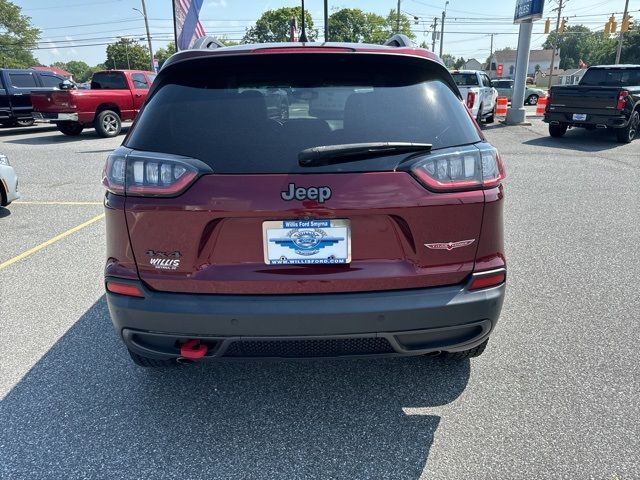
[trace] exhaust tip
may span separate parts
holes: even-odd
[[[195,363],[196,362],[192,359],[184,357],[181,356],[176,359],[176,362],[181,365],[190,365]]]

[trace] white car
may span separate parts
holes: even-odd
[[[6,206],[16,199],[20,198],[20,195],[18,191],[18,178],[13,168],[10,164],[8,158],[4,155],[0,153],[0,206]]]
[[[492,123],[494,120],[498,94],[497,90],[493,88],[492,83],[488,76],[483,71],[469,70],[456,70],[451,72],[453,78],[459,89],[463,99],[479,124],[483,120],[487,123]]]

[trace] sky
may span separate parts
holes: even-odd
[[[31,17],[32,23],[42,30],[41,41],[35,55],[42,64],[48,65],[57,61],[81,60],[91,65],[104,62],[106,46],[122,35],[140,39],[146,45],[143,15],[134,9],[142,10],[141,0],[10,0],[22,8],[22,13]],[[518,27],[512,23],[516,0],[449,0],[446,12],[443,52],[467,59],[476,58],[483,63],[489,55],[493,33],[493,48],[517,47]],[[300,1],[274,0],[204,0],[200,16],[208,34],[238,40],[265,10],[300,5]],[[609,15],[615,12],[620,25],[625,0],[564,0],[566,4],[563,13],[568,25],[582,24],[594,30],[602,30]],[[434,17],[441,17],[445,4],[444,0],[401,0],[401,12],[415,18],[413,28],[417,42],[425,41],[431,46],[431,25]],[[154,50],[165,46],[173,37],[171,0],[145,0]],[[330,11],[341,8],[356,8],[386,16],[397,4],[397,0],[329,0]],[[322,33],[324,0],[305,0],[305,8],[310,11],[316,27]],[[545,40],[543,20],[534,23],[531,48],[540,48]],[[557,0],[545,0],[545,17],[553,17],[555,23]],[[629,10],[634,18],[640,18],[640,0],[629,0]],[[440,46],[436,43],[436,53]]]

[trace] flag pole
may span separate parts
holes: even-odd
[[[177,22],[176,15],[176,9],[175,0],[172,0],[173,16],[173,21],[174,39],[176,50],[177,51],[179,50],[178,47]]]

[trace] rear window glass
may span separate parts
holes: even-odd
[[[310,171],[298,165],[298,152],[312,147],[370,142],[401,142],[432,143],[434,149],[479,142],[479,135],[460,100],[452,91],[448,74],[439,66],[420,59],[384,58],[380,55],[294,55],[278,54],[192,61],[179,70],[161,72],[156,89],[126,141],[127,146],[134,149],[184,155],[204,161],[218,173],[273,173]],[[351,163],[313,168],[332,171],[389,169],[390,162],[401,160],[396,154],[393,159],[369,159]]]
[[[452,76],[455,82],[459,86],[478,86],[479,84],[478,79],[476,74],[453,73]]]
[[[125,78],[123,74],[119,72],[101,72],[93,75],[91,82],[91,89],[129,89]]]
[[[32,73],[10,73],[9,76],[10,82],[14,87],[19,88],[29,88],[37,86],[35,78]]]
[[[631,86],[640,85],[640,68],[635,69],[589,69],[585,74],[580,82],[580,85],[595,86]]]

